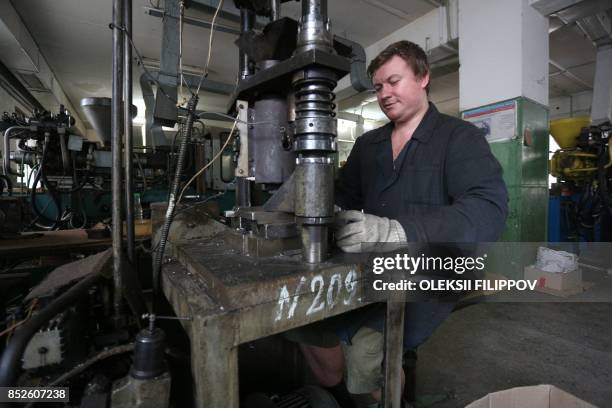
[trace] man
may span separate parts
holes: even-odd
[[[417,45],[406,40],[388,46],[369,65],[368,72],[372,80],[380,107],[390,121],[387,125],[369,132],[358,138],[340,174],[336,188],[336,203],[345,211],[336,216],[341,225],[336,232],[337,245],[345,252],[362,252],[362,243],[383,242],[489,242],[498,240],[503,230],[507,213],[507,193],[502,177],[502,170],[483,135],[476,127],[462,120],[439,113],[434,105],[428,101],[430,73],[426,53]],[[354,394],[370,393],[375,399],[380,400],[383,337],[382,333],[384,310],[376,307],[365,312],[344,329],[349,345],[344,347],[344,359],[340,346],[330,347],[302,346],[306,358],[317,377],[329,385],[342,379],[342,368],[346,364],[348,390]],[[453,303],[406,303],[404,349],[414,349],[428,338],[452,311]]]

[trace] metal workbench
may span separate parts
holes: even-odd
[[[162,272],[162,288],[177,316],[191,318],[182,322],[191,340],[191,361],[198,407],[222,407],[235,408],[239,406],[238,372],[238,345],[265,337],[365,306],[362,284],[363,269],[347,255],[340,254],[323,263],[312,265],[302,262],[299,254],[262,258],[245,257],[237,244],[242,240],[241,235],[227,230],[211,239],[189,241],[174,244],[172,260],[164,265]],[[403,306],[400,319],[387,319],[394,322],[387,330],[387,354],[396,356],[394,370],[387,378],[387,384],[399,384],[401,363],[401,328],[403,324]]]

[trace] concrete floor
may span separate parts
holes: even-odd
[[[437,408],[461,407],[491,392],[521,386],[544,384],[552,384],[574,395],[600,407],[612,407],[612,303],[482,303],[456,311],[418,351],[417,376],[417,396],[449,394],[450,398],[429,406]],[[549,296],[549,302],[557,300]]]

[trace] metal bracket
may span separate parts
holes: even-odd
[[[236,177],[250,177],[249,155],[248,136],[248,102],[241,100],[237,100],[235,106],[238,113],[238,122],[236,126],[240,136],[240,153],[238,157],[238,161],[235,173]]]

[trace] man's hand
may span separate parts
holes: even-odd
[[[358,211],[351,210],[341,212],[336,214],[336,237],[337,245],[345,252],[356,253],[362,251],[362,243],[373,243],[406,242],[406,236],[402,226],[398,221],[363,213]]]

